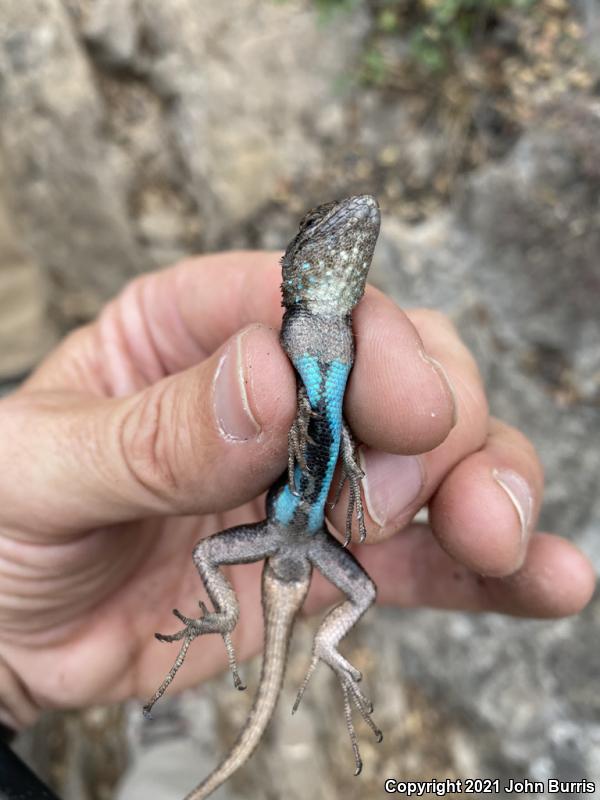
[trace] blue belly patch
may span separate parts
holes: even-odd
[[[324,393],[325,411],[332,438],[328,458],[326,473],[318,496],[309,513],[308,525],[311,533],[318,531],[323,524],[325,504],[330,487],[339,452],[342,424],[342,410],[344,393],[350,369],[349,365],[336,360],[328,366],[324,384]]]
[[[275,502],[274,506],[275,514],[275,518],[277,522],[286,525],[291,523],[299,505],[299,498],[292,493],[287,484],[280,493]],[[297,486],[300,479],[300,470],[298,465],[295,470],[295,480]]]
[[[323,526],[325,505],[339,453],[342,425],[342,410],[344,393],[350,369],[348,364],[335,360],[327,364],[319,363],[318,359],[312,356],[302,356],[294,362],[296,368],[306,389],[311,407],[325,415],[330,434],[330,440],[326,466],[319,491],[308,513],[308,529],[310,533],[315,533]],[[291,524],[299,507],[301,498],[293,494],[287,484],[281,491],[274,504],[275,518],[281,524]],[[295,484],[299,488],[303,482],[300,467],[295,465]]]

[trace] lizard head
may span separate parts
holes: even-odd
[[[282,260],[282,286],[283,304],[287,309],[299,304],[311,311],[322,314],[343,315],[349,314],[362,296],[380,227],[380,214],[377,202],[371,195],[358,195],[321,205],[308,212],[301,221],[297,235],[288,246]]]

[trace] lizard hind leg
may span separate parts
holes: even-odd
[[[203,540],[194,547],[193,559],[208,594],[214,607],[214,611],[209,610],[203,601],[199,601],[200,617],[194,618],[186,616],[176,609],[172,610],[174,614],[185,626],[174,634],[154,634],[160,642],[184,641],[173,665],[158,689],[143,707],[144,716],[150,719],[152,708],[165,692],[183,664],[192,641],[198,636],[214,633],[220,634],[223,639],[234,684],[237,689],[245,688],[239,674],[231,636],[239,617],[239,605],[233,588],[221,570],[222,566],[257,561],[272,555],[277,551],[278,545],[266,521],[259,523],[234,527]]]
[[[297,709],[310,679],[320,660],[329,665],[340,681],[344,700],[344,713],[354,755],[356,776],[361,772],[362,763],[352,719],[351,706],[355,707],[379,742],[383,739],[382,733],[372,719],[372,704],[358,685],[363,676],[338,650],[339,643],[374,601],[376,593],[374,584],[349,551],[345,550],[327,531],[323,530],[315,536],[315,540],[309,551],[309,559],[317,569],[346,595],[346,600],[331,610],[321,624],[315,637],[311,662],[293,708],[293,713]]]

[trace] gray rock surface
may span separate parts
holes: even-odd
[[[355,53],[363,27],[360,15],[341,17],[335,29],[336,47],[328,47],[325,32],[315,24],[315,15],[301,3],[285,4],[251,2],[199,3],[195,0],[174,0],[167,4],[154,0],[102,0],[98,2],[43,0],[32,4],[4,3],[0,21],[0,147],[7,155],[9,199],[33,255],[52,279],[53,300],[67,323],[88,317],[135,272],[171,262],[183,254],[242,243],[239,234],[260,209],[301,176],[318,174],[325,162],[321,141],[344,136],[343,101],[336,86]]]
[[[124,183],[127,171],[124,161],[103,135],[104,118],[102,98],[73,30],[69,15],[58,0],[42,0],[33,4],[6,3],[2,10],[2,26],[0,30],[0,117],[0,141],[6,164],[8,197],[32,253],[59,289],[55,295],[68,312],[78,302],[84,315],[93,309],[95,296],[105,298],[121,284],[123,275],[139,270],[143,263],[136,250],[134,232],[129,224]],[[84,269],[90,286],[89,296],[85,296],[78,279]]]
[[[48,294],[48,282],[44,273],[28,255],[21,241],[8,205],[5,200],[6,186],[4,166],[0,157],[0,380],[18,380],[26,373],[33,363],[37,362],[57,340],[57,332],[47,312]]]

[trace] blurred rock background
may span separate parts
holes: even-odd
[[[90,317],[130,277],[188,254],[235,247],[282,248],[304,209],[331,197],[368,190],[378,194],[385,219],[371,279],[401,304],[434,306],[450,314],[480,361],[494,412],[522,428],[539,447],[547,472],[547,498],[540,525],[576,540],[600,569],[600,343],[600,2],[596,0],[235,0],[220,4],[203,0],[4,0],[0,7],[0,377],[6,390],[28,371],[61,334]],[[381,797],[383,777],[424,778],[495,776],[600,780],[600,604],[596,601],[576,620],[540,622],[436,612],[378,610],[346,643],[352,660],[364,670],[386,738],[380,747],[363,735],[364,776],[354,780],[338,694],[324,669],[317,677],[297,718],[288,714],[305,665],[314,623],[303,623],[295,640],[286,692],[264,746],[220,794],[220,798]],[[131,787],[153,780],[140,797],[177,798],[212,765],[243,722],[247,707],[226,678],[164,703],[152,732],[142,727],[138,706],[47,716],[18,742],[19,749],[67,800],[125,798]],[[250,687],[256,685],[258,662],[246,667]],[[151,776],[164,759],[164,786]]]

